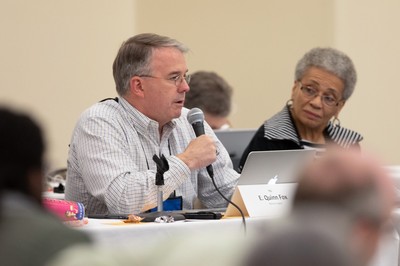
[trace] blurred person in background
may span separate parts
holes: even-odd
[[[315,149],[320,152],[324,151],[327,144],[332,143],[345,148],[354,147],[359,147],[359,142],[364,138],[358,133],[340,126],[339,114],[345,104],[353,93],[357,79],[356,71],[352,61],[345,53],[332,48],[314,48],[307,52],[298,62],[296,66],[293,86],[290,99],[281,111],[263,123],[247,147],[242,156],[239,168],[241,171],[248,155],[252,151],[307,149]]]
[[[41,129],[28,115],[14,111],[8,108],[0,107],[0,213],[0,256],[2,265],[9,265],[28,266],[43,265],[64,249],[79,243],[89,243],[89,239],[83,234],[66,226],[56,217],[46,211],[42,205],[42,194],[44,178],[43,172],[45,144]]]
[[[196,107],[201,109],[204,113],[205,119],[212,129],[216,130],[219,129],[221,130],[230,128],[231,124],[228,118],[232,108],[232,99],[233,89],[221,76],[214,72],[199,71],[192,74],[189,84],[190,89],[186,94],[185,107],[191,109]]]

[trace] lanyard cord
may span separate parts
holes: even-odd
[[[146,155],[146,153],[142,142],[140,140],[140,142],[144,156],[146,161],[147,169],[150,170],[148,159]],[[168,147],[170,157],[172,155],[171,151],[170,142],[168,138],[167,142],[168,140]],[[162,154],[159,155],[162,156]]]

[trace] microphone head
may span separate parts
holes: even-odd
[[[203,123],[204,119],[204,115],[201,109],[197,108],[193,108],[188,112],[187,117],[187,119],[190,124],[193,124],[199,122]]]

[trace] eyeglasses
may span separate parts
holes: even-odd
[[[184,75],[175,75],[169,78],[167,78],[157,77],[149,75],[141,75],[138,77],[143,77],[159,79],[163,79],[171,82],[175,84],[176,87],[180,86],[182,83],[184,79],[188,85],[189,84],[191,77],[191,75],[187,74]]]
[[[311,86],[304,86],[299,80],[300,88],[300,89],[305,97],[309,99],[313,99],[318,96],[319,96],[319,91],[313,87]],[[343,101],[341,100],[336,100],[336,98],[332,95],[325,95],[323,94],[319,97],[321,97],[322,103],[329,107],[338,106],[340,101]]]

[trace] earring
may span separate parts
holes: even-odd
[[[340,122],[339,118],[335,116],[331,121],[334,127],[335,127],[339,126],[340,128]]]
[[[291,108],[293,104],[293,99],[290,99],[286,102],[286,106],[289,108]]]

